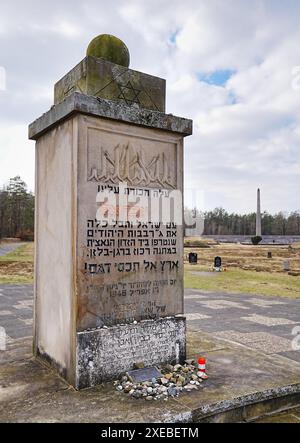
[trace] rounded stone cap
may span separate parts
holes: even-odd
[[[127,67],[129,67],[129,63],[130,59],[129,51],[127,47],[123,41],[116,37],[112,35],[106,34],[101,34],[94,38],[89,44],[86,52],[87,56],[92,56],[105,59],[113,63]]]

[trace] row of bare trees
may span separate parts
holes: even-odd
[[[23,239],[33,239],[34,225],[34,194],[28,191],[26,183],[18,176],[10,179],[9,183],[0,190],[0,238],[7,237],[19,237]],[[204,219],[204,235],[252,235],[255,233],[256,213],[245,214],[229,213],[224,208],[217,208],[212,211],[208,211],[200,213],[197,209],[189,210],[194,216],[196,211],[199,216]],[[274,214],[270,214],[265,211],[262,215],[262,235],[300,235],[300,211],[295,211],[288,214],[281,212]]]
[[[256,213],[245,214],[229,213],[224,208],[217,208],[212,211],[201,212],[196,210],[197,209],[190,210],[193,215],[197,212],[199,217],[204,218],[204,235],[254,235],[256,228]],[[295,211],[290,213],[286,213],[280,212],[276,214],[270,214],[266,212],[262,213],[262,235],[300,235],[300,211]]]

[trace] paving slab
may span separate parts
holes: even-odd
[[[300,300],[278,297],[274,297],[245,294],[218,293],[199,290],[185,289],[185,311],[187,315],[188,324],[192,327],[208,333],[214,334],[214,336],[264,353],[278,356],[283,355],[287,358],[296,362],[300,361],[300,350],[293,349],[293,341],[300,326]]]
[[[277,360],[228,344],[221,340],[212,339],[210,335],[191,329],[188,334],[188,356],[194,357],[200,354],[206,355],[209,379],[204,382],[199,390],[183,394],[175,399],[154,401],[150,404],[144,400],[137,400],[115,390],[111,383],[103,384],[96,388],[76,391],[68,385],[52,371],[32,357],[32,338],[10,340],[6,351],[1,351],[0,376],[0,422],[7,422],[123,422],[142,422],[146,423],[161,422],[190,422],[213,421],[222,414],[222,421],[229,421],[228,412],[232,415],[235,410],[263,402],[278,398],[294,397],[293,403],[298,399],[300,404],[300,367],[285,360]],[[239,415],[238,421],[243,421]]]

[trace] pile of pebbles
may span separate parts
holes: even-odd
[[[201,384],[207,377],[203,372],[199,372],[196,361],[192,360],[187,360],[184,365],[177,364],[174,366],[168,364],[162,367],[158,368],[163,377],[137,383],[134,383],[132,379],[128,374],[121,376],[120,380],[113,381],[117,391],[123,392],[133,398],[138,399],[142,398],[148,401],[161,399],[168,400],[169,397],[178,397],[183,392],[189,392],[193,390],[198,390]]]

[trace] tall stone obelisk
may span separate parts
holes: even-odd
[[[261,228],[261,207],[260,194],[260,190],[258,187],[257,194],[257,204],[256,221],[256,236],[261,236],[262,233]]]

